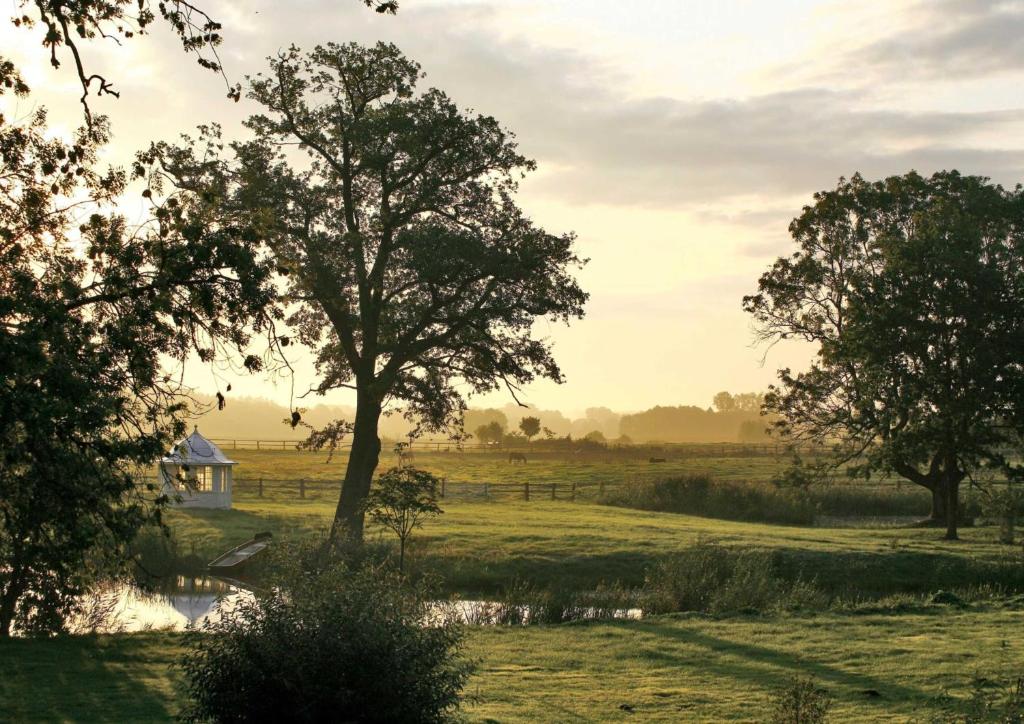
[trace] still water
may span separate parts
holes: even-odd
[[[217,578],[193,578],[180,576],[158,591],[146,591],[127,583],[114,583],[103,586],[88,597],[82,614],[74,619],[71,629],[79,632],[94,631],[99,633],[134,632],[153,630],[183,630],[190,625],[199,625],[208,620],[215,620],[241,600],[251,599],[252,593],[240,586]]]
[[[191,625],[200,626],[207,621],[215,621],[232,610],[239,602],[251,600],[253,594],[238,582],[209,577],[198,578],[178,577],[160,591],[144,591],[130,584],[110,584],[99,589],[88,598],[83,613],[72,622],[71,629],[76,632],[125,633],[158,630],[182,631]],[[532,614],[529,606],[512,606],[502,602],[478,600],[435,601],[430,618],[434,620],[453,617],[460,622],[475,625],[530,624]],[[571,617],[576,619],[599,618],[639,619],[643,616],[639,608],[601,609],[584,606],[574,609]]]

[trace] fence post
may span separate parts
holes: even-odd
[[[237,449],[237,440],[233,440],[233,449]]]
[[[441,489],[440,496],[442,499],[445,497],[446,489],[446,477],[442,477],[441,480]]]
[[[571,501],[575,503],[576,497],[576,489],[577,485],[576,482],[572,482],[571,493]]]
[[[305,478],[299,480],[299,497],[305,499]]]
[[[552,483],[551,486],[551,499],[554,500],[556,499],[556,483]]]
[[[260,440],[256,440],[256,449],[259,450],[260,450]]]
[[[485,481],[484,484],[484,498],[487,498],[489,495],[489,483]]]
[[[283,451],[286,450],[286,445],[287,441],[282,441],[282,449]]]
[[[527,503],[530,499],[530,489],[529,482],[524,482],[524,498]]]
[[[258,497],[262,498],[263,496],[263,481],[262,476],[260,479],[259,477],[258,490]]]

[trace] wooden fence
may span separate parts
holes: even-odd
[[[498,501],[502,500],[541,501],[546,500],[575,501],[579,499],[595,499],[611,488],[626,483],[584,482],[458,482],[441,479],[440,498],[452,500]],[[296,500],[335,500],[340,491],[340,480],[334,481],[303,478],[293,479],[257,478],[253,479],[234,479],[233,484],[233,494],[240,498],[284,498]]]
[[[563,454],[567,452],[633,454],[644,457],[663,454],[675,457],[743,457],[776,456],[790,454],[792,450],[783,445],[772,443],[644,443],[621,445],[613,443],[599,445],[586,441],[574,441],[579,444],[574,447],[573,442],[538,440],[528,444],[488,444],[479,442],[458,444],[451,441],[415,440],[406,448],[414,452],[448,453],[485,452],[504,454],[511,452],[528,452],[534,455]],[[223,450],[297,451],[300,439],[283,440],[229,438],[210,438]],[[801,449],[801,455],[820,455],[825,451],[821,449]],[[352,443],[344,442],[338,445],[339,450],[348,451]],[[386,449],[389,441],[384,441]]]

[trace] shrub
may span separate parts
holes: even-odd
[[[805,492],[793,489],[781,489],[774,486],[715,481],[704,475],[690,475],[650,481],[635,481],[609,491],[599,501],[605,504],[648,510],[680,513],[731,520],[800,525],[809,525],[814,522],[815,505]]]
[[[399,540],[399,570],[404,571],[405,554],[413,531],[422,524],[425,518],[441,514],[442,510],[437,503],[440,480],[430,472],[410,467],[399,467],[390,469],[381,474],[364,502],[364,508],[373,521],[395,533]]]
[[[812,488],[808,493],[820,514],[829,516],[842,517],[929,516],[931,509],[931,493],[924,489],[910,484],[900,487],[872,487],[867,485],[845,484]]]
[[[462,629],[451,617],[439,616],[425,589],[404,582],[389,568],[374,565],[358,568],[309,550],[291,554],[293,565],[282,565],[280,559],[268,568],[267,587],[223,613],[221,618],[187,634],[187,650],[183,662],[189,700],[182,717],[189,721],[241,722],[246,721],[388,721],[433,722],[448,720],[456,710],[471,667],[461,656]]]
[[[776,693],[768,721],[772,724],[822,724],[828,720],[828,713],[833,702],[827,692],[817,687],[812,678],[795,677],[787,685]]]
[[[696,545],[658,563],[647,573],[644,586],[644,607],[647,612],[660,613],[688,611],[718,613],[803,608],[823,608],[829,605],[828,597],[811,583],[800,579],[788,580],[779,575],[774,558],[770,553],[759,551],[734,551],[714,543],[699,540]]]

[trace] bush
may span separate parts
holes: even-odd
[[[828,713],[832,704],[832,699],[825,691],[817,687],[813,679],[797,677],[792,679],[786,687],[777,692],[772,704],[772,710],[768,720],[772,724],[822,724],[828,720]]]
[[[608,492],[599,501],[605,504],[648,510],[679,513],[731,520],[798,525],[810,525],[814,523],[815,505],[805,492],[792,489],[781,489],[774,486],[715,481],[705,475],[690,475],[650,481],[632,482]]]
[[[462,629],[451,617],[440,615],[424,589],[404,582],[389,568],[372,565],[360,569],[335,559],[325,560],[313,549],[288,555],[292,564],[281,565],[280,556],[268,570],[267,587],[187,636],[187,651],[183,663],[189,701],[182,716],[185,720],[222,722],[273,721],[434,722],[448,720],[456,711],[471,667],[461,656]]]
[[[690,475],[650,481],[635,481],[610,490],[599,499],[600,503],[646,510],[680,513],[729,520],[795,525],[812,525],[817,515],[845,517],[929,516],[931,508],[931,495],[927,490],[913,485],[884,488],[853,484],[803,487],[787,485],[717,481],[705,475]],[[966,516],[976,514],[976,506],[966,499],[963,504]]]
[[[814,501],[819,514],[837,517],[863,517],[909,516],[927,517],[931,511],[931,493],[922,487],[910,484],[897,488],[893,486],[883,488],[852,484],[846,484],[812,488],[809,492],[809,497]]]
[[[661,613],[691,611],[709,613],[746,612],[760,612],[774,609],[823,608],[829,605],[828,597],[809,582],[800,579],[786,580],[778,574],[774,558],[770,553],[759,551],[734,551],[714,543],[699,541],[696,545],[657,564],[647,573],[644,586],[644,610],[653,613]]]

